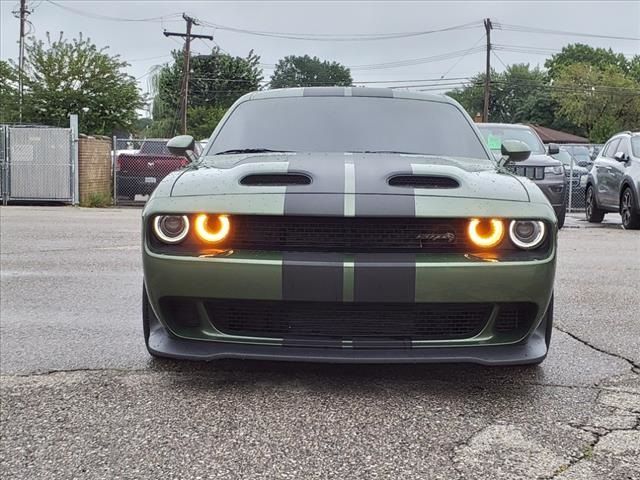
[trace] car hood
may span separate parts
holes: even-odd
[[[173,197],[212,195],[244,195],[272,193],[277,194],[335,194],[457,197],[528,202],[530,197],[521,179],[510,174],[497,172],[493,161],[419,155],[392,154],[294,153],[268,153],[263,154],[228,155],[204,158],[201,162],[187,169],[175,179],[169,193]],[[266,185],[262,184],[246,185],[246,177],[258,175],[282,175],[277,178],[287,181],[289,174],[303,174],[311,180],[308,185]],[[420,183],[426,177],[445,177],[454,188],[423,188]],[[389,179],[396,176],[405,176],[409,185],[403,186],[389,185]]]
[[[555,166],[562,165],[561,161],[554,158],[545,154],[531,154],[528,159],[517,163],[517,165],[524,166]]]

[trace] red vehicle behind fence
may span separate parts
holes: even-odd
[[[150,139],[144,141],[137,153],[120,153],[116,160],[116,180],[117,198],[122,199],[135,200],[137,195],[150,195],[160,181],[171,172],[186,166],[189,162],[188,158],[175,156],[170,153],[166,146],[167,141],[163,139]]]

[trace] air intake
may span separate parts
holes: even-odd
[[[450,177],[421,175],[397,175],[389,178],[388,182],[390,186],[413,188],[446,189],[447,188],[457,188],[460,186],[458,181]]]
[[[243,177],[240,183],[247,186],[277,186],[300,185],[309,185],[311,182],[311,178],[304,174],[281,173],[283,174],[253,174]]]

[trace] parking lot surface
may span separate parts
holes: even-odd
[[[124,478],[282,478],[533,479],[640,479],[640,293],[640,233],[622,230],[615,215],[599,226],[588,225],[577,215],[570,217],[560,234],[554,335],[550,355],[541,367],[489,368],[470,365],[375,366],[223,361],[208,364],[152,360],[144,349],[140,316],[142,277],[139,236],[140,209],[81,209],[66,207],[4,207],[0,209],[1,247],[0,346],[1,400],[0,477],[16,479]]]

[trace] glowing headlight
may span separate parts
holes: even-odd
[[[189,220],[187,216],[181,215],[158,215],[153,220],[153,229],[154,233],[163,243],[174,244],[181,242],[187,235],[189,230]]]
[[[195,217],[194,225],[195,231],[198,237],[205,242],[210,243],[217,243],[225,239],[228,235],[230,231],[230,221],[228,216],[224,215],[219,215],[211,217],[206,214],[200,214]]]
[[[549,166],[544,168],[545,175],[546,174],[552,174],[559,175],[564,174],[564,167],[562,166]]]
[[[468,226],[468,235],[471,241],[478,247],[487,248],[493,247],[499,244],[503,238],[505,229],[502,220],[496,219],[486,219],[482,220],[478,219],[470,219]]]
[[[546,230],[544,222],[540,221],[526,220],[514,220],[510,222],[509,233],[511,240],[517,247],[524,249],[533,249],[539,246],[544,240]]]

